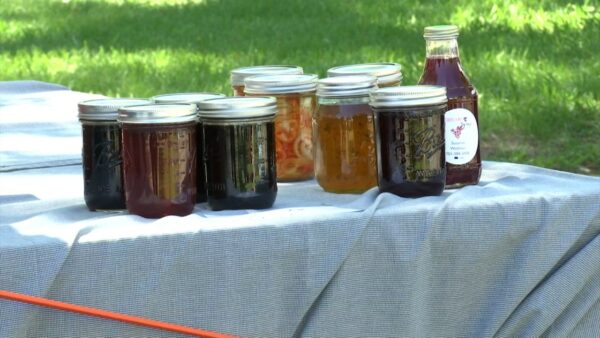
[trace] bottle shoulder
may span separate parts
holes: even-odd
[[[447,89],[449,97],[455,97],[459,96],[466,97],[477,97],[477,91],[464,71],[458,58],[427,58],[426,61],[423,73],[419,82],[419,84],[424,84],[445,86]]]

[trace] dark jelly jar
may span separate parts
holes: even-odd
[[[157,218],[169,215],[185,216],[192,212],[196,201],[196,159],[197,153],[196,140],[197,114],[195,105],[187,104],[170,104],[168,105],[153,105],[133,106],[120,109],[118,119],[122,124],[123,134],[122,147],[125,190],[127,208],[130,213],[149,218]]]
[[[277,194],[277,182],[275,152],[275,130],[274,121],[277,110],[277,100],[271,97],[234,97],[208,100],[199,103],[199,114],[204,130],[204,153],[206,168],[208,206],[213,210],[236,209],[263,209],[272,207]]]
[[[225,94],[200,92],[196,92],[192,93],[176,93],[159,95],[152,97],[153,102],[159,104],[171,104],[175,103],[186,104],[192,104],[196,105],[205,100],[213,98],[225,97]],[[206,196],[206,183],[205,168],[203,156],[197,156],[197,162],[196,166],[197,170],[197,190],[196,203],[202,203],[207,201]],[[202,124],[198,122],[196,130],[196,140],[198,153],[201,151],[203,142],[203,131]]]
[[[118,109],[124,106],[147,104],[151,101],[139,99],[114,99],[99,99],[84,101],[78,104],[79,112],[78,116],[82,126],[82,157],[84,184],[84,198],[89,211],[102,210],[125,209],[126,205],[124,192],[121,151],[121,128],[117,121]]]
[[[374,112],[374,116],[378,169],[378,185],[381,192],[390,192],[403,197],[416,197],[434,195],[440,195],[444,190],[446,178],[444,140],[444,114],[447,108],[446,88],[439,86],[402,86],[378,89],[370,94],[370,104]]]

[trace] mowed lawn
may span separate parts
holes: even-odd
[[[75,90],[124,97],[146,97],[167,92],[212,91],[229,93],[229,70],[241,66],[267,64],[290,64],[303,66],[306,72],[324,76],[328,67],[353,63],[388,61],[398,62],[403,66],[404,84],[416,84],[421,74],[425,56],[425,44],[421,34],[426,25],[453,23],[461,28],[459,42],[463,66],[480,93],[480,123],[484,159],[516,162],[600,176],[600,12],[597,1],[487,1],[308,0],[286,1],[279,0],[131,1],[104,0],[90,1],[6,0],[0,2],[0,80],[33,79],[64,84]]]

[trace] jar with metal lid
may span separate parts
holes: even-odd
[[[87,208],[93,211],[98,210],[126,209],[124,192],[121,150],[121,127],[117,121],[118,109],[123,106],[147,104],[151,101],[140,99],[112,98],[82,101],[78,104],[79,112],[78,116],[82,126],[82,157],[84,184],[84,197]]]
[[[163,105],[151,104],[153,105],[132,106],[119,109],[118,121],[122,123],[123,137],[123,166],[127,209],[130,213],[149,218],[157,218],[169,215],[185,216],[191,213],[196,202],[196,159],[197,153],[196,142],[197,110],[194,104],[173,104]]]
[[[314,176],[314,170],[312,140],[312,116],[316,109],[316,96],[317,76],[309,73],[304,75],[260,75],[247,78],[245,82],[245,92],[247,96],[262,96],[266,95],[276,97],[278,109],[275,120],[275,135],[277,167],[277,180],[282,181],[295,181],[309,179]]]
[[[320,80],[317,87],[318,107],[316,112],[313,116],[313,134],[316,180],[325,191],[339,193],[361,193],[377,185],[377,171],[375,147],[375,138],[373,128],[373,113],[369,105],[369,93],[376,88],[376,78],[368,75],[332,77]]]
[[[178,93],[158,95],[151,98],[156,104],[171,104],[175,103],[192,104],[198,105],[201,102],[208,99],[225,97],[225,94],[215,93],[198,92],[194,93]],[[197,162],[196,166],[197,170],[197,189],[196,202],[199,203],[206,202],[206,185],[205,166],[203,156],[197,156]],[[203,143],[203,133],[201,121],[198,121],[196,133],[196,143],[198,152],[201,151]]]
[[[262,209],[271,207],[275,201],[277,190],[275,155],[275,128],[274,121],[278,106],[274,97],[231,97],[206,100],[199,104],[199,115],[203,122],[204,135],[203,150],[206,165],[208,206],[213,210],[236,209]]]
[[[378,184],[381,192],[390,192],[403,197],[415,197],[441,194],[445,186],[444,114],[447,109],[446,88],[439,86],[401,86],[399,87],[383,88],[372,92],[370,104],[374,110],[378,169]]]
[[[248,77],[258,75],[296,75],[303,74],[303,68],[299,66],[287,65],[264,65],[262,66],[253,66],[237,68],[231,71],[231,76],[230,80],[234,95],[235,96],[244,96],[245,80]]]
[[[344,65],[331,68],[327,71],[327,76],[332,77],[354,75],[370,75],[377,78],[377,85],[379,88],[395,86],[400,86],[403,78],[401,70],[401,65],[397,63],[365,63],[363,64]]]

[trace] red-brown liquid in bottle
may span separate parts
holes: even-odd
[[[479,127],[478,100],[478,94],[476,90],[470,82],[463,70],[458,57],[446,58],[427,57],[424,72],[418,84],[440,85],[446,87],[448,99],[448,110],[459,108],[463,108],[471,111]],[[446,187],[449,188],[478,184],[481,173],[481,166],[480,147],[478,142],[475,156],[469,162],[459,165],[446,163]]]

